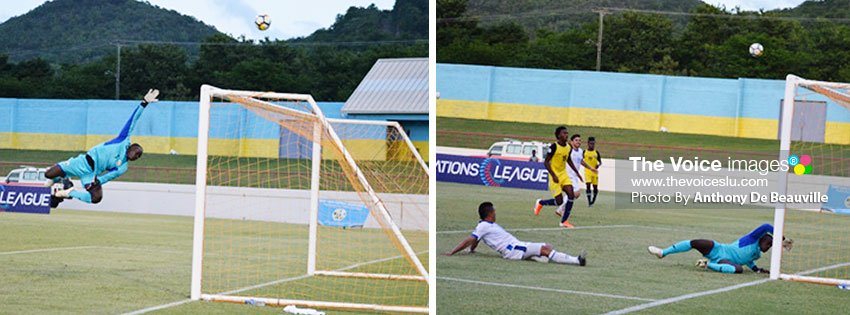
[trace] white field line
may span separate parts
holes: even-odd
[[[656,301],[655,299],[609,294],[582,291],[559,289],[540,287],[529,286],[501,283],[480,281],[447,277],[437,276],[438,280],[454,281],[484,285],[504,287],[525,289],[561,293],[583,295],[631,300],[646,301]]]
[[[184,300],[178,301],[170,303],[152,307],[127,313],[121,314],[124,315],[134,315],[141,314],[153,311],[171,307],[191,302],[193,301],[190,299],[186,299]]]
[[[16,251],[0,252],[0,255],[11,255],[18,254],[33,253],[44,252],[57,251],[70,250],[85,249],[100,248],[100,246],[77,246],[73,247],[66,247],[54,248],[36,249]]]
[[[634,225],[598,225],[594,226],[579,226],[572,229],[562,228],[564,227],[544,228],[527,228],[505,229],[509,232],[530,231],[564,231],[580,229],[592,229],[615,228],[621,228],[634,227]],[[448,234],[467,233],[471,233],[473,230],[451,230],[449,231],[437,231],[436,234]]]
[[[299,280],[310,277],[310,275],[302,275],[300,276],[281,279],[261,284],[219,293],[219,295],[227,295],[242,292],[267,286],[281,283]],[[136,315],[184,304],[192,301],[191,299],[183,300],[161,305],[130,312],[121,315]],[[370,261],[351,265],[334,270],[337,271],[342,271],[351,269],[365,265],[387,261],[400,258],[404,257],[400,255]],[[426,250],[415,253],[418,255],[429,252]]]
[[[772,280],[768,278],[735,285],[706,291],[692,293],[652,302],[638,305],[606,313],[604,315],[625,314],[667,304],[678,302],[680,301],[697,297],[730,291],[750,286],[756,285],[771,281]],[[801,272],[794,275],[804,275],[850,265],[850,263],[843,263]]]

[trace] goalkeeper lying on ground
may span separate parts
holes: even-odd
[[[773,237],[773,226],[769,224],[764,224],[731,244],[723,244],[712,240],[700,239],[682,241],[664,249],[653,246],[648,247],[649,252],[660,259],[670,254],[685,252],[695,248],[706,258],[698,260],[697,267],[708,268],[715,271],[727,273],[739,273],[743,271],[742,265],[748,266],[752,271],[760,273],[769,273],[764,269],[759,267],[753,262],[761,257],[761,252],[765,252],[772,247]],[[783,239],[783,248],[790,250],[793,241],[789,239]]]
[[[124,174],[128,170],[128,161],[133,161],[141,157],[143,152],[142,146],[136,143],[131,144],[129,137],[142,113],[148,104],[158,101],[157,97],[160,92],[155,89],[150,89],[141,104],[137,107],[116,138],[93,147],[87,153],[56,164],[44,174],[48,179],[45,186],[51,186],[66,177],[79,177],[85,189],[84,191],[75,191],[73,187],[54,191],[54,196],[60,198],[74,198],[89,203],[99,203],[102,198],[102,185]]]

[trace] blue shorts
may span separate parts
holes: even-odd
[[[63,170],[67,177],[79,177],[84,187],[92,183],[96,175],[96,174],[88,163],[86,158],[86,154],[81,154],[76,157],[71,158],[65,161],[56,164]]]
[[[709,261],[713,263],[717,263],[721,260],[727,260],[732,261],[732,257],[735,257],[732,252],[735,251],[735,248],[729,244],[722,244],[714,241],[714,245],[712,249],[709,254],[705,256]]]

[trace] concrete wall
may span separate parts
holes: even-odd
[[[440,94],[437,106],[437,116],[476,119],[578,125],[647,130],[659,130],[662,125],[672,132],[769,139],[776,139],[780,105],[786,83],[782,80],[744,79],[725,79],[582,71],[548,70],[448,64],[437,64],[437,90]],[[830,143],[850,144],[850,111],[819,95],[811,95],[806,99],[828,101],[825,141]]]
[[[207,210],[207,217],[229,219],[281,222],[297,224],[308,224],[309,214],[309,190],[267,189],[231,187],[208,187]],[[96,204],[88,204],[73,199],[64,201],[58,208],[68,209],[129,213],[194,216],[194,207],[195,185],[141,183],[114,181],[105,186],[103,202]],[[428,195],[392,194],[381,194],[380,196],[387,206],[395,223],[403,230],[428,230]],[[330,199],[363,204],[355,192],[321,192],[320,198]],[[376,228],[379,224],[370,216],[364,228]]]
[[[67,151],[85,151],[92,147],[116,137],[140,101],[92,100],[15,99],[0,98],[0,149],[60,150]],[[211,154],[269,157],[300,157],[290,155],[290,151],[280,149],[280,139],[291,137],[285,129],[282,133],[277,125],[249,112],[241,106],[216,106],[211,117]],[[168,153],[174,150],[181,154],[195,154],[197,149],[198,103],[193,101],[178,102],[172,101],[160,101],[145,109],[132,134],[132,141],[140,143],[148,153]],[[376,146],[385,146],[385,130],[363,134],[339,135],[352,152],[369,151]],[[425,117],[425,124],[415,124],[414,143],[418,148],[425,148],[423,158],[427,160],[427,115],[417,115],[418,119]],[[319,105],[327,118],[347,118],[340,111],[344,103],[336,102],[320,102]],[[383,116],[357,118],[385,120]],[[354,158],[374,158],[370,154]]]

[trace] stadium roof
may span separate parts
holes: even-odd
[[[429,85],[428,58],[400,58],[398,59],[378,59],[370,70],[343,106],[340,112],[348,114],[428,114],[428,91]]]

